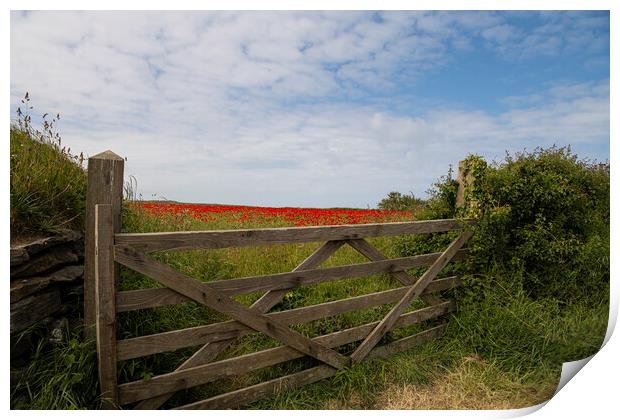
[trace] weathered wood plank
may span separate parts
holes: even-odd
[[[292,272],[210,282],[209,286],[227,295],[233,295],[270,290],[286,290],[303,285],[313,284],[367,275],[392,273],[412,268],[430,266],[442,253],[433,253],[422,255],[374,262]],[[117,293],[117,312],[123,312],[133,310],[150,308],[192,301],[188,297],[167,288],[156,288],[121,292]],[[468,255],[468,250],[460,250],[453,259],[455,261],[465,259]]]
[[[389,258],[383,254],[377,249],[364,239],[355,239],[346,241],[350,246],[370,260],[373,261],[387,260]],[[411,285],[417,280],[404,271],[391,273],[391,276],[404,285]],[[432,295],[428,294],[421,297],[426,304],[433,305],[440,303],[441,299]]]
[[[239,375],[270,366],[303,357],[305,355],[287,346],[282,346],[212,363],[153,377],[148,380],[137,381],[123,384],[119,386],[119,396],[121,404],[130,403],[159,394],[172,392],[204,384],[234,375]],[[363,339],[379,322],[375,322],[314,338],[316,342],[331,348],[336,347]],[[453,302],[446,302],[435,307],[431,307],[401,315],[392,328],[397,328],[425,321],[448,313],[454,310],[455,306]]]
[[[97,204],[95,208],[95,262],[94,266],[95,276],[96,341],[97,347],[99,380],[103,407],[109,409],[116,408],[118,402],[116,368],[117,361],[116,352],[116,326],[115,293],[116,289],[114,259],[113,255],[114,227],[113,209],[111,204]]]
[[[252,329],[236,321],[227,321],[218,323],[155,334],[117,341],[117,356],[119,360],[125,360],[202,344],[211,342],[218,345],[221,340],[239,338],[254,332]],[[327,317],[397,301],[403,297],[410,287],[403,287],[315,305],[266,314],[270,318],[279,320],[289,325],[310,322]],[[460,278],[456,276],[432,281],[424,292],[431,293],[456,287],[461,284]]]
[[[204,364],[212,360],[239,336],[238,332],[232,336],[227,340],[208,342],[176,369],[177,371]],[[299,271],[309,269],[316,267],[326,260],[345,243],[344,241],[327,241],[307,258],[298,265],[293,271]],[[251,305],[253,309],[263,313],[267,312],[281,300],[289,290],[275,290],[269,291]],[[171,397],[174,393],[168,393],[149,399],[141,401],[135,408],[138,409],[157,409]],[[201,341],[199,344],[205,343],[205,341]]]
[[[176,410],[210,410],[234,408],[244,406],[274,394],[286,391],[286,390],[310,384],[333,376],[338,370],[326,365],[321,365],[254,385],[206,399],[204,400],[173,408]]]
[[[385,317],[354,352],[351,357],[354,362],[358,363],[362,361],[371,350],[379,341],[403,312],[413,299],[419,296],[422,292],[439,272],[444,268],[462,246],[470,239],[473,234],[471,231],[464,231],[458,238],[453,241],[441,255],[415,283]]]
[[[351,240],[347,240],[347,243],[353,248],[371,261],[377,261],[388,260],[389,258],[384,255],[364,239],[355,239]],[[409,285],[414,284],[415,280],[405,272],[401,271],[402,272],[394,272],[390,274],[390,275],[398,280],[401,284],[405,285]]]
[[[462,221],[455,219],[434,220],[372,224],[324,226],[272,228],[245,230],[227,230],[182,232],[144,233],[124,233],[116,235],[116,243],[131,246],[144,252],[171,250],[204,249],[265,245],[357,239],[367,237],[390,236],[443,232],[463,229]],[[474,221],[464,221],[470,224]]]
[[[94,270],[95,256],[95,204],[111,204],[114,224],[114,234],[121,231],[121,215],[124,161],[121,157],[110,151],[107,151],[91,157],[88,162],[87,187],[85,217],[84,296],[84,315],[85,335],[90,338],[94,338],[96,318],[95,313],[95,274]],[[118,268],[114,268],[115,280],[118,284]]]
[[[337,352],[319,344],[304,336],[290,329],[286,324],[268,317],[235,301],[208,284],[200,283],[193,279],[152,258],[130,248],[115,247],[117,261],[149,277],[174,290],[191,298],[197,302],[203,304],[244,324],[306,354],[337,368],[343,367],[349,364],[349,358]]]
[[[175,408],[176,409],[221,409],[239,407],[288,389],[316,382],[334,375],[338,371],[330,366],[322,365],[241,389]],[[395,353],[429,341],[441,337],[445,329],[445,324],[436,327],[384,346],[380,346],[372,350],[368,356],[370,358],[385,358]]]

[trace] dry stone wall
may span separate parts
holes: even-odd
[[[30,330],[37,325],[39,336],[42,330],[49,340],[60,340],[69,326],[78,322],[83,315],[83,303],[84,247],[83,234],[77,231],[67,230],[54,235],[11,247],[10,254],[10,312],[11,360],[25,357],[32,344]]]

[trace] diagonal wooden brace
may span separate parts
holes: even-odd
[[[382,253],[376,248],[364,239],[350,239],[346,241],[346,243],[371,261],[377,261],[390,259]],[[404,285],[411,285],[415,283],[416,279],[404,271],[391,273],[391,276]],[[431,294],[421,297],[422,300],[429,305],[436,305],[443,301],[439,298]]]
[[[364,239],[351,239],[346,241],[348,245],[349,245],[361,254],[371,261],[378,261],[390,259]],[[412,285],[415,281],[415,279],[404,271],[396,272],[390,274],[402,284],[405,285]]]
[[[345,244],[345,241],[329,241],[324,244],[294,269],[292,270],[293,272],[311,269],[317,267],[341,247]],[[267,312],[283,299],[286,294],[293,289],[283,289],[281,290],[273,290],[266,293],[264,295],[251,305],[252,308],[263,313]]]
[[[454,256],[459,249],[470,239],[473,234],[471,231],[465,231],[456,239],[447,248],[418,280],[413,284],[409,290],[367,337],[360,345],[350,357],[355,364],[361,362],[376,345],[387,331],[389,331],[398,318],[412,301],[421,294],[428,285],[447,264]]]
[[[203,346],[175,370],[176,371],[187,369],[207,363],[213,360],[235,340],[234,339],[208,343]],[[325,261],[336,251],[344,245],[345,241],[336,240],[326,242],[307,258],[296,267],[292,272],[315,268]],[[283,289],[269,291],[251,305],[252,309],[265,313],[282,300],[283,296],[291,289]],[[165,403],[175,393],[168,393],[142,401],[136,405],[135,409],[144,409],[142,410],[156,409]]]
[[[243,305],[214,289],[207,284],[199,282],[144,254],[130,247],[118,246],[115,249],[115,259],[119,262],[128,267],[152,278],[167,287],[215,310],[229,316],[253,329],[280,341],[284,344],[336,368],[341,368],[350,364],[350,359],[334,350],[319,344],[297,332],[290,329],[286,324],[270,318],[259,312]]]

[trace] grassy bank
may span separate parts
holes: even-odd
[[[70,150],[62,146],[62,140],[55,130],[56,118],[45,116],[42,129],[35,129],[30,124],[30,117],[20,113],[20,118],[11,124],[10,133],[10,221],[11,237],[45,233],[67,228],[83,229],[86,191],[86,174],[83,167],[83,157],[72,154]]]

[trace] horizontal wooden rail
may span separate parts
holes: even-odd
[[[207,343],[242,337],[255,331],[237,321],[226,321],[218,323],[166,332],[128,339],[117,341],[117,354],[118,360],[125,360]],[[289,325],[309,322],[344,313],[398,301],[402,298],[409,287],[402,287],[393,289],[315,305],[266,314],[268,316],[281,321]],[[432,281],[424,293],[429,294],[457,287],[461,284],[461,279],[457,276]]]
[[[261,291],[288,289],[305,285],[370,275],[396,273],[407,269],[431,265],[442,253],[432,253],[423,255],[327,268],[323,268],[242,278],[204,283],[215,289],[230,296]],[[118,292],[116,302],[117,312],[123,312],[191,301],[188,297],[167,288],[155,288],[130,291]],[[464,249],[458,251],[453,260],[462,260],[468,256],[468,251]],[[124,247],[117,247],[119,256]]]
[[[287,346],[281,346],[200,366],[156,376],[149,379],[132,382],[119,385],[119,403],[124,404],[134,402],[159,395],[204,384],[234,375],[238,375],[303,357],[304,354]],[[378,321],[313,338],[316,342],[330,348],[336,347],[364,339],[379,322]],[[392,329],[411,325],[441,316],[454,310],[454,303],[446,302],[439,305],[422,309],[401,315],[393,326]]]
[[[175,408],[176,409],[219,409],[243,406],[278,392],[319,381],[333,376],[338,370],[326,365],[325,364],[281,377],[255,385],[215,396],[207,399]],[[445,330],[445,323],[438,326],[413,335],[373,349],[368,355],[368,359],[385,358],[391,355],[438,338],[442,336]]]
[[[231,230],[145,233],[123,233],[115,235],[115,243],[121,245],[128,245],[145,252],[196,249],[208,249],[309,242],[356,239],[367,237],[392,236],[443,232],[462,229],[465,224],[474,224],[473,220],[444,219],[434,220],[372,224],[299,227],[272,228],[243,230]]]

